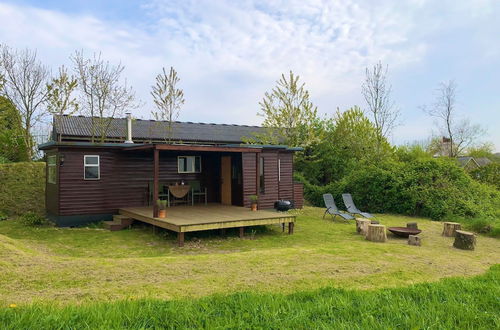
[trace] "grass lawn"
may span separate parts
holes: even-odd
[[[410,221],[417,221],[422,230],[423,247],[407,246],[406,240],[391,237],[386,244],[369,242],[355,234],[355,224],[340,221],[322,220],[322,208],[307,208],[299,212],[294,235],[283,234],[280,227],[266,227],[247,234],[247,239],[240,240],[234,232],[228,232],[227,238],[221,238],[215,233],[189,234],[184,248],[176,247],[174,235],[164,231],[154,231],[149,226],[137,226],[128,231],[112,232],[97,228],[56,228],[52,227],[30,228],[10,220],[0,222],[0,306],[6,307],[10,304],[21,306],[33,303],[44,303],[59,305],[85,304],[97,301],[104,303],[127,299],[184,299],[197,298],[218,294],[226,295],[245,291],[254,294],[289,294],[328,287],[347,289],[372,289],[401,287],[416,283],[436,281],[445,277],[479,275],[500,261],[500,241],[494,238],[479,236],[476,251],[463,251],[452,248],[452,238],[441,237],[442,223],[419,218],[385,215],[378,216],[382,224],[403,226]]]

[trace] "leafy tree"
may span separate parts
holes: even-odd
[[[388,65],[384,68],[381,62],[378,62],[372,69],[366,68],[365,75],[365,80],[362,86],[362,94],[368,106],[368,110],[372,117],[377,135],[377,143],[376,147],[378,152],[384,142],[384,141],[391,133],[396,126],[400,114],[391,97],[392,86],[388,84],[387,79]]]
[[[125,111],[136,108],[138,105],[133,88],[128,85],[126,80],[121,79],[124,68],[122,64],[113,65],[101,58],[101,54],[95,54],[90,58],[86,58],[82,51],[76,51],[71,58],[74,68],[81,97],[80,104],[83,110],[87,112],[91,117],[92,123],[91,131],[92,135],[92,142],[105,142],[109,128],[113,119],[123,115]]]
[[[180,80],[176,72],[172,66],[167,74],[165,68],[162,68],[162,72],[156,76],[156,84],[152,88],[151,94],[157,110],[152,112],[153,117],[158,121],[162,121],[158,123],[163,126],[163,122],[167,122],[165,141],[170,142],[172,137],[173,131],[172,123],[178,118],[181,107],[185,102],[183,90],[177,87]]]
[[[2,158],[4,162],[11,161],[9,162],[27,161],[29,160],[24,139],[25,138],[22,124],[22,120],[19,113],[12,102],[7,98],[0,96],[0,158]]]
[[[471,171],[470,174],[473,178],[480,182],[489,184],[495,186],[500,191],[500,163],[490,163],[490,164],[478,168]]]
[[[450,157],[456,157],[463,154],[466,149],[472,147],[485,132],[479,125],[474,125],[468,119],[457,120],[457,107],[456,103],[457,95],[457,85],[453,80],[445,83],[441,83],[438,88],[435,102],[430,108],[424,107],[424,111],[438,120],[437,125],[442,135],[450,140],[447,146],[446,155]]]
[[[474,147],[469,148],[467,151],[467,155],[476,158],[482,158],[484,157],[489,159],[493,161],[498,161],[497,157],[493,154],[494,146],[492,143],[484,143],[484,144]]]
[[[317,107],[311,102],[309,92],[305,88],[305,84],[298,81],[300,77],[295,75],[291,70],[288,76],[282,75],[271,92],[266,92],[263,99],[259,104],[261,108],[259,114],[264,117],[263,126],[273,129],[265,136],[259,136],[259,140],[267,140],[270,142],[280,142],[293,147],[299,146],[304,147],[308,145],[315,144],[318,140],[318,127],[320,124],[317,114]]]
[[[46,83],[49,76],[49,69],[38,60],[36,52],[31,50],[27,49],[21,51],[12,49],[4,45],[0,45],[0,75],[3,79],[1,94],[7,98],[12,102],[19,113],[21,119],[23,136],[25,147],[22,151],[26,152],[26,159],[32,160],[34,153],[34,140],[32,137],[32,130],[36,124],[41,122],[46,113],[43,106],[47,97],[47,92]]]
[[[63,65],[59,70],[58,76],[54,77],[51,82],[47,86],[47,111],[55,116],[55,120],[60,120],[59,116],[75,114],[79,109],[79,105],[76,98],[72,94],[76,91],[77,85],[77,79],[73,76],[68,74],[67,70]]]

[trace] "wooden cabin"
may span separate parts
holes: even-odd
[[[264,128],[255,126],[175,122],[167,129],[168,124],[149,120],[131,119],[129,114],[127,118],[111,119],[103,143],[93,143],[96,133],[94,118],[79,116],[59,116],[55,118],[52,140],[38,147],[45,152],[47,165],[46,188],[46,204],[47,216],[59,226],[73,226],[95,221],[129,218],[151,223],[177,232],[246,226],[270,223],[293,223],[294,218],[281,212],[270,211],[277,200],[291,200],[296,208],[301,208],[303,203],[303,185],[293,182],[293,155],[298,149],[280,145],[251,145],[243,143],[245,139],[265,132]],[[163,220],[158,217],[157,199],[168,199],[167,217]],[[258,212],[250,212],[250,195],[258,195]],[[182,199],[178,193],[187,190]],[[204,218],[210,219],[212,226],[208,225]],[[183,222],[181,217],[192,218]],[[168,226],[162,222],[171,222]]]

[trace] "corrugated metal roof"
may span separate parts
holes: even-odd
[[[172,139],[176,141],[205,142],[241,143],[245,137],[251,138],[258,134],[263,134],[267,132],[267,128],[256,126],[186,122],[172,122]],[[90,138],[92,135],[92,118],[81,116],[58,116],[54,122],[55,132],[65,137],[77,137]],[[136,119],[132,121],[132,136],[133,140],[160,140],[165,139],[168,135],[167,122]],[[125,139],[126,135],[126,118],[115,118],[110,120],[109,128],[106,133],[107,138],[116,139]]]

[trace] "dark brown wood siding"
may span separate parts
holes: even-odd
[[[299,208],[299,209],[303,207],[304,200],[303,199],[303,184],[299,182],[294,182],[293,187],[293,193],[294,199],[293,197],[295,204],[295,208]]]
[[[279,199],[278,171],[278,152],[275,150],[264,150],[259,157],[264,157],[264,183],[265,181],[264,189],[261,189],[259,196],[259,208],[261,209],[274,208],[274,202]]]
[[[147,205],[149,198],[148,187],[153,175],[152,166],[152,154],[145,152],[129,152],[100,149],[64,150],[65,164],[60,169],[60,180],[59,215],[97,214],[116,213],[118,208],[126,206],[136,206]],[[199,180],[202,185],[207,187],[208,202],[219,202],[219,155],[206,153],[195,153],[202,156],[202,173],[191,173],[187,174],[177,173],[177,155],[190,155],[191,153],[160,152],[160,182],[164,184],[173,184],[182,180],[187,183],[193,180]],[[84,168],[83,163],[84,155],[100,155],[100,180],[84,180],[83,174]]]
[[[279,181],[279,199],[287,200],[291,200],[294,198],[293,195],[293,153],[289,152],[280,152],[279,155],[280,172]]]
[[[249,197],[252,195],[258,195],[256,190],[257,186],[256,165],[258,153],[242,153],[243,180],[243,203],[245,207],[250,207],[251,203]]]

